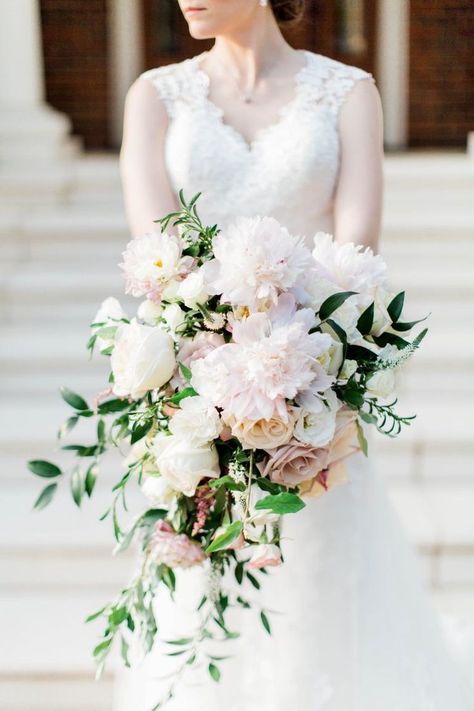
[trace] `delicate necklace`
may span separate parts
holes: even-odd
[[[229,72],[229,76],[230,76],[234,84],[238,98],[244,103],[248,104],[253,103],[254,99],[253,96],[255,88],[248,91],[244,91],[239,84],[236,76]]]

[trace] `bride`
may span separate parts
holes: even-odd
[[[177,208],[176,193],[182,187],[187,197],[203,192],[199,205],[202,220],[222,226],[239,215],[273,215],[293,232],[309,239],[319,230],[333,233],[339,242],[350,241],[377,248],[382,200],[382,114],[379,96],[370,74],[315,53],[292,49],[281,35],[279,23],[298,16],[304,0],[178,0],[192,36],[199,39],[216,38],[212,49],[180,63],[147,71],[132,86],[127,97],[121,167],[127,211],[132,232],[136,237],[153,228],[153,220]],[[348,464],[348,483],[311,502],[296,517],[289,517],[282,534],[285,565],[265,577],[264,605],[276,613],[272,616],[273,637],[268,637],[250,611],[236,614],[233,627],[241,632],[230,659],[221,663],[222,679],[217,685],[202,668],[184,675],[169,706],[170,711],[284,711],[293,706],[302,711],[463,711],[474,708],[454,663],[449,656],[427,594],[421,587],[413,554],[402,536],[379,477],[361,454]],[[149,711],[166,690],[168,682],[163,679],[179,658],[165,657],[159,644],[142,665],[121,680],[116,707],[122,711]],[[172,602],[164,593],[157,601],[159,636],[165,640],[184,634],[193,623],[193,609],[206,583],[202,572],[184,571],[178,582],[178,597]]]

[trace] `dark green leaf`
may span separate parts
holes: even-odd
[[[393,329],[399,332],[405,332],[410,330],[416,325],[426,320],[428,316],[414,321],[408,322],[401,322],[393,323],[392,326]]]
[[[63,399],[72,407],[77,410],[88,410],[89,408],[87,403],[82,397],[65,387],[62,387],[60,391]]]
[[[150,430],[153,424],[153,420],[151,419],[139,424],[137,424],[133,427],[131,437],[131,444],[134,444],[145,436]]]
[[[256,482],[260,489],[261,489],[275,495],[282,491],[282,486],[278,484],[272,482],[268,479],[264,477],[257,477]]]
[[[296,513],[305,507],[305,504],[297,495],[286,492],[282,492],[278,494],[266,496],[258,501],[254,507],[258,510],[270,510],[277,514]]]
[[[235,576],[236,579],[239,584],[239,586],[242,582],[243,578],[244,567],[242,562],[238,562],[236,565],[234,572]]]
[[[85,492],[86,492],[89,498],[91,497],[94,489],[97,477],[97,468],[95,465],[91,465],[88,469],[86,475],[84,483]]]
[[[332,319],[327,319],[326,324],[330,326],[330,327],[338,337],[342,344],[347,344],[347,335],[344,329]]]
[[[420,333],[413,341],[412,344],[416,349],[419,346],[427,334],[429,329],[425,328]]]
[[[206,553],[211,553],[225,548],[238,538],[242,531],[243,525],[241,521],[235,521],[227,527],[226,531],[211,542],[211,543],[206,549]]]
[[[376,344],[382,347],[388,344],[395,346],[400,350],[408,346],[409,342],[401,337],[391,333],[386,332],[373,339]]]
[[[51,501],[56,491],[58,485],[56,482],[46,486],[41,492],[34,505],[34,509],[40,510],[46,507]]]
[[[358,331],[363,335],[368,335],[372,328],[374,319],[375,305],[373,301],[365,310],[358,319],[357,326]]]
[[[98,421],[97,426],[97,436],[98,440],[100,443],[104,443],[106,438],[106,429],[104,420],[101,417]]]
[[[268,619],[264,611],[262,610],[260,614],[260,616],[263,626],[269,635],[271,635],[271,627]]]
[[[374,352],[369,349],[362,346],[354,345],[349,345],[347,352],[347,358],[350,359],[355,360],[358,362],[363,361],[367,361],[371,362],[376,360],[377,356]]]
[[[238,483],[233,480],[228,474],[224,476],[216,479],[211,480],[208,485],[212,488],[218,488],[224,486],[228,489],[232,491],[245,491],[246,487],[244,483]]]
[[[98,406],[98,415],[103,415],[111,413],[119,412],[130,407],[130,402],[126,399],[117,398],[104,402]]]
[[[61,476],[62,472],[60,468],[54,464],[44,460],[32,460],[28,462],[28,467],[31,472],[36,475],[45,478],[53,478]]]
[[[393,323],[398,321],[402,313],[404,304],[405,296],[405,292],[399,292],[390,303],[387,308],[388,313]]]
[[[325,320],[334,312],[349,298],[358,292],[348,291],[346,292],[339,292],[328,297],[321,305],[319,312],[319,317],[321,321]]]
[[[209,662],[208,670],[211,677],[215,682],[219,682],[221,675],[219,670],[217,666],[211,662],[210,664]]]
[[[170,645],[181,646],[186,646],[190,644],[194,641],[192,637],[188,637],[186,638],[181,638],[173,640],[167,640],[166,643]]]
[[[79,420],[79,415],[73,415],[66,420],[61,426],[58,432],[58,438],[60,439],[66,436],[75,426]]]
[[[260,584],[256,577],[249,572],[247,572],[246,575],[248,579],[254,587],[258,590],[261,588]]]

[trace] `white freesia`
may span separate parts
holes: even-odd
[[[395,391],[396,380],[394,371],[390,369],[385,369],[374,372],[367,380],[366,384],[369,394],[376,397],[387,398]]]
[[[142,492],[146,497],[153,508],[172,508],[175,502],[176,498],[178,492],[170,486],[167,480],[162,475],[149,475],[145,480],[141,487]]]
[[[155,325],[162,314],[163,308],[161,305],[149,299],[145,299],[139,306],[137,313],[138,318],[142,320],[146,323],[150,325]]]
[[[294,433],[294,437],[301,442],[317,447],[323,447],[329,444],[334,436],[336,428],[336,415],[339,408],[339,403],[333,390],[328,390],[320,397],[313,396],[315,394],[306,393],[298,397],[297,402],[301,407],[300,414],[295,425]]]
[[[151,448],[154,454],[160,474],[166,479],[170,487],[188,496],[193,496],[199,483],[205,478],[214,478],[219,476],[220,471],[218,454],[214,444],[197,445],[179,436],[159,433],[153,441]]]
[[[273,218],[265,217],[239,218],[213,240],[214,259],[205,264],[204,271],[210,294],[222,294],[222,301],[228,302],[235,306],[245,306],[252,310],[267,309],[270,304],[276,302],[278,295],[296,287],[301,277],[311,266],[311,255],[302,238],[293,236]]]
[[[352,243],[337,244],[331,235],[323,232],[318,232],[314,238],[314,247],[313,254],[315,271],[320,277],[330,281],[337,285],[341,291],[351,291],[360,292],[363,297],[373,292],[376,287],[385,286],[387,278],[387,270],[386,263],[380,255],[375,255],[371,249]]]
[[[140,324],[134,319],[128,324],[123,324],[118,327],[115,339],[115,345],[111,358],[111,366],[114,377],[113,392],[120,397],[142,398],[148,391],[161,387],[171,378],[176,366],[173,342],[172,337],[158,327],[152,327]]]
[[[205,303],[209,297],[204,278],[204,271],[201,269],[191,273],[178,285],[177,294],[188,308],[194,309],[198,306],[196,305]]]
[[[146,295],[155,300],[159,300],[165,287],[174,281],[179,280],[191,270],[193,263],[193,259],[182,255],[183,241],[178,237],[164,233],[155,232],[130,241],[123,253],[123,261],[120,265],[126,279],[126,292],[136,296]]]
[[[119,301],[113,297],[108,297],[103,301],[96,314],[93,320],[93,324],[104,324],[99,327],[93,327],[93,331],[96,332],[106,328],[117,326],[123,319],[128,319],[127,315],[123,309]],[[115,334],[109,336],[99,335],[97,337],[96,344],[101,352],[114,344]]]
[[[223,425],[216,408],[207,399],[200,396],[186,398],[181,401],[179,410],[172,417],[169,424],[169,429],[173,434],[196,444],[204,444],[217,438],[222,431]]]

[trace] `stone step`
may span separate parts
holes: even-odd
[[[47,673],[18,671],[0,673],[0,706],[3,711],[66,711],[99,711],[111,711],[114,707],[114,678],[111,673],[105,674],[100,681],[95,681],[92,674],[86,672],[82,673],[73,668],[66,672],[53,671]]]

